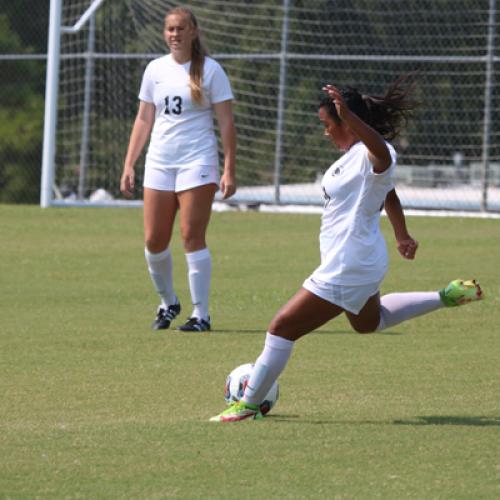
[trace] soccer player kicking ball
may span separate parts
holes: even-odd
[[[296,340],[341,314],[345,313],[354,330],[360,333],[371,333],[392,327],[406,320],[445,307],[459,306],[482,298],[481,288],[475,280],[455,280],[440,291],[399,293],[392,293],[380,297],[379,290],[388,266],[386,247],[380,228],[380,210],[384,205],[395,232],[399,250],[403,257],[410,259],[414,257],[417,244],[407,233],[402,211],[395,193],[392,179],[396,164],[396,153],[389,141],[396,137],[415,105],[409,98],[414,86],[407,75],[399,78],[386,91],[383,97],[363,95],[351,87],[341,89],[329,84],[323,88],[327,95],[320,103],[319,118],[325,129],[324,134],[345,154],[326,171],[322,184],[326,199],[322,219],[320,238],[321,263],[299,290],[276,315],[269,326],[263,351],[257,360],[242,399],[209,420],[219,422],[233,422],[250,418],[259,419],[263,417],[259,409],[259,405],[269,389],[285,368]]]

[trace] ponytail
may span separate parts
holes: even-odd
[[[190,70],[190,84],[191,96],[194,102],[198,104],[203,104],[203,99],[202,85],[204,62],[205,62],[206,50],[201,42],[199,36],[192,42],[192,56]]]

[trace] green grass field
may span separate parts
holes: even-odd
[[[319,260],[317,238],[320,216],[225,212],[213,214],[209,235],[214,270],[211,312],[214,331],[187,335],[173,330],[154,334],[149,328],[157,303],[143,258],[142,213],[139,209],[40,209],[36,207],[0,206],[1,277],[0,326],[0,498],[171,498],[436,499],[500,499],[500,220],[409,217],[409,228],[421,245],[414,263],[399,258],[387,221],[383,220],[392,262],[382,292],[438,289],[456,277],[477,277],[483,286],[487,300],[461,308],[441,310],[376,335],[355,335],[342,317],[300,340],[280,381],[281,397],[271,414],[262,421],[227,425],[208,423],[208,418],[224,409],[223,390],[226,374],[239,364],[253,361],[261,351],[266,327],[276,310],[294,293]],[[184,306],[182,320],[190,313],[185,261],[177,233],[172,244],[178,293]]]

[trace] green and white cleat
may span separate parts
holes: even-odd
[[[231,403],[230,407],[218,415],[211,418],[210,419],[211,422],[235,422],[243,420],[250,418],[255,420],[262,419],[263,415],[260,410],[259,405],[247,403],[242,401]]]
[[[462,305],[474,301],[481,300],[483,297],[483,293],[479,284],[474,280],[465,280],[457,279],[450,282],[448,286],[439,292],[441,300],[446,307],[452,307]]]

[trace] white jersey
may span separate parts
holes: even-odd
[[[222,67],[213,58],[205,57],[202,81],[204,102],[200,105],[193,102],[191,97],[189,72],[191,63],[178,64],[170,54],[151,61],[145,69],[139,95],[140,100],[154,104],[156,109],[155,119],[147,155],[147,161],[165,167],[211,166],[218,165],[217,141],[214,130],[214,121],[212,105],[227,100],[233,99],[230,83]]]
[[[381,281],[387,271],[388,263],[386,244],[380,229],[380,215],[387,193],[394,188],[392,177],[396,162],[396,153],[392,145],[388,144],[392,161],[390,166],[385,172],[378,174],[373,171],[373,166],[369,159],[367,147],[359,141],[327,170],[322,181],[322,185],[326,200],[321,222],[320,241],[321,264],[313,273],[312,278],[327,283],[346,285],[364,285]]]

